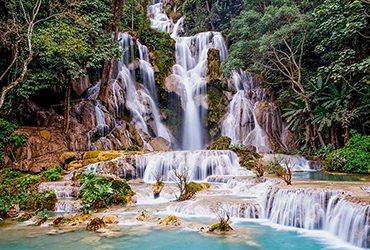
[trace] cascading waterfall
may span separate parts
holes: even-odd
[[[235,93],[228,107],[228,111],[224,118],[222,123],[221,134],[230,137],[233,145],[240,144],[255,146],[257,152],[263,152],[265,153],[272,152],[272,139],[275,139],[280,145],[285,147],[282,136],[285,129],[280,114],[275,115],[272,121],[270,120],[270,114],[265,115],[261,113],[269,113],[264,109],[270,105],[271,105],[270,97],[267,89],[261,88],[251,74],[248,74],[240,70],[240,72],[233,71],[232,75],[232,79],[229,83],[229,89]],[[268,131],[265,127],[271,126],[272,123],[274,127],[274,131]],[[264,121],[264,128],[262,125],[259,120],[265,120]],[[279,138],[273,135],[274,133],[280,134]],[[259,115],[259,119],[257,117],[257,112]]]
[[[198,150],[204,148],[205,144],[203,129],[205,114],[201,107],[200,102],[205,99],[206,89],[207,84],[206,80],[207,68],[207,53],[210,48],[214,48],[219,50],[221,62],[227,57],[227,51],[226,44],[220,32],[204,32],[191,37],[179,37],[178,34],[183,18],[179,19],[174,26],[170,20],[163,17],[162,8],[162,3],[157,3],[149,7],[149,14],[152,23],[152,27],[170,33],[172,32],[171,37],[175,39],[176,43],[176,63],[173,67],[173,75],[181,85],[177,86],[179,94],[185,91],[184,96],[181,96],[183,112],[184,111],[181,141],[182,142],[181,149],[186,150]]]
[[[242,199],[237,195],[235,196],[223,195],[221,200],[216,198],[207,199],[200,196],[192,202],[181,204],[174,204],[168,207],[169,211],[189,215],[208,216],[211,214],[217,214],[227,211],[231,217],[253,219],[266,219],[276,224],[309,230],[322,230],[331,234],[346,242],[358,247],[365,248],[370,248],[370,205],[359,204],[347,201],[338,191],[325,190],[289,189],[281,189],[273,187],[273,183],[267,182],[258,186],[262,195],[257,194],[258,197],[250,197]]]
[[[123,55],[118,62],[118,73],[112,84],[112,95],[111,99],[112,105],[118,118],[123,117],[125,109],[129,110],[132,120],[131,122],[143,140],[146,148],[152,150],[150,144],[146,142],[145,138],[149,135],[156,137],[162,137],[171,143],[172,139],[169,131],[161,122],[159,111],[156,105],[156,90],[153,67],[150,65],[148,51],[147,47],[138,42],[139,56],[139,62],[142,84],[139,84],[135,81],[134,62],[130,64],[133,58],[136,58],[134,50],[134,42],[131,36],[127,33],[120,33],[118,38],[120,41],[120,46],[123,51]],[[96,117],[98,126],[106,128],[102,114],[99,110],[99,102],[96,107]],[[97,97],[100,87],[100,82],[88,92],[88,97],[94,99]],[[102,138],[107,135],[104,131]]]
[[[189,181],[205,181],[208,176],[215,175],[253,175],[251,171],[246,170],[239,165],[236,154],[231,151],[210,151],[178,151],[153,153],[136,156],[136,167],[141,174],[142,172],[142,177],[145,182],[154,182],[157,174],[161,175],[163,181],[176,181],[176,179],[173,175],[173,171],[177,171],[181,174],[187,174]]]
[[[182,149],[189,150],[202,149],[205,145],[203,130],[204,118],[205,114],[202,115],[202,110],[199,104],[198,106],[195,100],[204,99],[207,84],[206,79],[207,53],[210,47],[219,50],[221,62],[225,59],[227,54],[227,50],[223,38],[221,34],[217,32],[204,32],[191,37],[175,37],[176,43],[176,65],[173,66],[173,75],[178,79],[182,86],[179,86],[180,89],[184,89],[186,93],[184,107],[183,105],[184,113],[182,143]]]

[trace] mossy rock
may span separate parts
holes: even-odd
[[[180,226],[181,224],[181,220],[179,218],[174,215],[169,215],[163,219],[159,220],[158,224],[170,226]]]
[[[230,138],[226,136],[221,136],[219,139],[212,143],[207,147],[207,150],[228,150],[230,147],[231,142],[231,138]]]
[[[86,160],[96,158],[99,156],[100,152],[103,152],[100,150],[94,150],[90,151],[85,152],[84,156],[83,154],[83,159]]]
[[[96,217],[97,218],[94,218],[90,221],[86,227],[87,230],[92,231],[97,231],[98,229],[105,228],[106,226],[105,222],[100,218]]]
[[[208,69],[208,74],[209,80],[213,81],[214,80],[221,79],[223,78],[222,74],[221,65],[221,61],[219,53],[219,50],[218,50],[214,48],[210,48],[207,53]]]
[[[40,130],[40,134],[45,140],[50,141],[51,137],[51,133],[50,132],[46,130],[42,130],[41,132]]]
[[[220,223],[215,223],[217,224],[214,224],[210,226],[208,231],[210,232],[217,233],[226,233],[232,231],[233,231],[233,229],[230,225],[226,225],[222,226],[221,225]]]

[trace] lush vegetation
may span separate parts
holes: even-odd
[[[95,210],[99,209],[106,208],[114,204],[119,204],[123,205],[129,202],[130,198],[135,194],[125,180],[109,178],[100,177],[92,174],[83,174],[80,178],[83,183],[80,188],[80,192],[79,197],[82,200],[84,213],[91,210]]]
[[[369,135],[370,131],[370,77],[370,22],[369,12],[370,2],[366,0],[317,0],[313,1],[259,0],[172,0],[163,5],[165,12],[176,21],[184,14],[184,29],[188,35],[210,30],[222,31],[230,48],[226,62],[221,67],[226,77],[232,70],[241,68],[254,73],[264,84],[275,89],[288,127],[299,135],[296,143],[300,153],[324,156],[334,149],[350,148],[351,128],[363,136]],[[82,76],[89,76],[91,82],[101,78],[105,70],[104,62],[111,62],[120,55],[116,40],[111,36],[119,31],[128,32],[151,50],[151,59],[156,71],[156,80],[160,88],[159,105],[172,127],[176,127],[181,111],[171,110],[171,99],[160,89],[174,62],[174,41],[168,34],[152,30],[147,12],[148,0],[122,1],[111,1],[103,0],[64,2],[12,0],[0,2],[0,87],[2,91],[0,98],[0,151],[9,139],[9,135],[19,125],[23,125],[19,113],[26,112],[25,104],[29,98],[48,109],[53,105],[61,105],[67,110],[72,83]],[[216,102],[222,95],[221,79],[213,79],[213,87],[208,90],[211,110],[208,115],[208,126],[213,137],[217,137],[217,123],[224,108],[223,101]],[[365,172],[364,168],[340,167],[333,167],[341,171]],[[330,157],[329,162],[335,162]]]
[[[335,150],[328,154],[326,158],[326,162],[325,169],[329,171],[347,172],[364,173],[370,173],[370,136],[358,134],[353,131],[352,136],[345,147]]]
[[[53,211],[57,199],[55,194],[53,191],[39,192],[38,189],[39,183],[43,180],[42,176],[38,175],[34,175],[26,174],[16,171],[4,170],[0,177],[0,218],[6,216],[9,209],[16,207],[21,210],[36,211],[42,211],[45,209]]]

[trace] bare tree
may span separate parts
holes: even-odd
[[[188,187],[190,182],[189,172],[187,168],[180,169],[176,169],[174,168],[172,172],[173,172],[174,177],[174,181],[176,182],[177,187],[179,191],[179,195],[177,196],[176,194],[176,200],[178,201],[182,201],[190,199],[194,194],[193,194],[188,191],[189,189]]]
[[[282,161],[284,161],[283,166],[278,167],[275,172],[278,177],[284,180],[287,185],[292,185],[292,174],[294,167],[294,165],[289,164],[289,159],[286,158]]]
[[[211,225],[208,231],[210,232],[214,232],[216,231],[221,232],[225,232],[232,231],[233,229],[230,225],[231,221],[230,220],[230,212],[220,204],[218,204],[218,207],[216,211],[214,211],[218,220],[218,223]]]

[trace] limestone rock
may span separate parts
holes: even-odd
[[[8,143],[4,151],[4,165],[9,168],[36,173],[52,168],[60,164],[59,157],[60,152],[68,151],[66,140],[61,130],[58,129],[38,127],[22,127],[13,132],[13,135],[22,136],[26,139],[26,143],[18,146],[11,142]],[[43,133],[45,136],[46,131],[50,135],[50,139],[48,140],[44,138]]]
[[[170,151],[173,149],[170,146],[170,142],[169,142],[165,139],[161,137],[155,137],[157,138],[153,138],[150,142],[150,146],[151,145],[154,151]]]
[[[118,217],[115,215],[104,215],[106,216],[102,216],[104,217],[102,218],[105,223],[108,224],[118,223]]]
[[[97,231],[98,229],[105,228],[106,226],[105,222],[100,218],[96,218],[98,217],[94,218],[90,221],[86,227],[87,230],[92,231]]]

